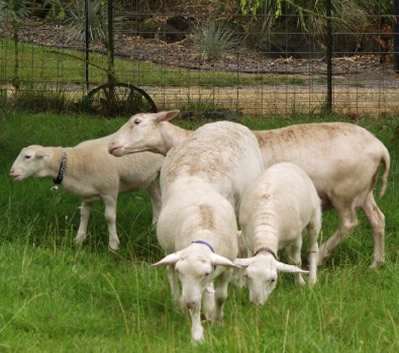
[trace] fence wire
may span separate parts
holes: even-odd
[[[0,29],[0,89],[11,95],[16,91],[51,91],[62,92],[72,100],[78,100],[97,87],[110,81],[131,84],[144,90],[152,99],[159,110],[176,108],[188,112],[204,111],[215,112],[231,111],[251,115],[288,115],[298,113],[317,113],[330,110],[352,116],[371,115],[384,113],[393,114],[399,112],[398,79],[394,69],[393,12],[370,16],[368,25],[349,31],[332,20],[331,36],[328,36],[328,17],[305,14],[301,18],[296,15],[267,16],[259,15],[255,19],[248,15],[237,14],[229,16],[182,11],[173,11],[162,9],[158,13],[114,8],[112,20],[113,30],[113,67],[109,62],[111,57],[108,31],[107,12],[89,8],[99,2],[90,1],[88,7],[78,6],[69,12],[64,20],[28,16],[20,19],[16,37],[11,17],[3,17]],[[86,18],[91,18],[88,28],[91,42],[86,41],[84,23]]]

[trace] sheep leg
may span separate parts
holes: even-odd
[[[371,192],[367,198],[365,203],[363,207],[363,210],[372,228],[374,237],[374,259],[371,267],[376,268],[384,264],[384,252],[385,244],[384,246],[385,230],[385,217],[381,210],[380,210],[375,202],[374,196]]]
[[[204,330],[202,325],[201,322],[200,314],[201,310],[201,301],[199,301],[198,305],[189,309],[190,314],[192,322],[192,331],[191,329],[192,337],[193,341],[198,342],[200,342],[204,340],[204,333],[203,335]]]
[[[358,224],[358,220],[354,209],[351,204],[351,207],[341,208],[336,207],[340,220],[340,224],[338,230],[328,239],[319,247],[318,266],[326,262],[334,248],[351,233]]]
[[[158,177],[147,187],[147,190],[149,194],[152,206],[152,224],[156,224],[158,220],[160,212],[161,206],[161,194]]]
[[[318,244],[317,239],[320,231],[321,225],[321,219],[319,214],[308,224],[307,229],[309,240],[308,249],[309,275],[309,285],[315,285],[317,278],[317,272],[318,250]]]
[[[215,314],[214,319],[217,321],[223,321],[223,310],[224,304],[227,298],[228,292],[228,287],[230,280],[232,276],[232,269],[226,269],[217,279],[216,285],[215,288]]]
[[[302,264],[301,258],[302,236],[300,233],[297,237],[297,240],[293,243],[286,247],[286,254],[287,252],[289,263],[295,265],[300,268],[301,268]],[[305,285],[305,282],[303,278],[301,273],[295,273],[295,280],[297,285],[301,286]]]
[[[79,245],[83,243],[87,236],[87,228],[90,215],[90,211],[91,205],[92,203],[84,201],[83,201],[80,208],[80,222],[77,234],[75,238],[74,239],[75,244]]]
[[[215,313],[215,291],[213,285],[213,283],[212,283],[208,285],[203,294],[202,304],[203,310],[206,320],[211,321],[214,319]]]
[[[180,286],[179,285],[178,277],[175,270],[172,266],[167,266],[167,274],[171,290],[171,292],[175,302],[182,311],[183,308]]]
[[[108,226],[109,236],[109,248],[114,251],[118,251],[120,242],[117,234],[116,225],[116,216],[117,196],[104,196],[103,199],[105,206],[105,219]]]

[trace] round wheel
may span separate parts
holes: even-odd
[[[89,92],[87,96],[90,106],[94,111],[107,116],[126,115],[130,116],[140,112],[157,112],[157,108],[151,97],[142,89],[127,83],[108,83],[97,87]]]

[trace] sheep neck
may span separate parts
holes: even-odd
[[[276,259],[274,260],[278,260],[277,254],[271,249],[268,247],[262,247],[258,249],[257,249],[253,255],[254,257],[257,256],[257,255],[265,252],[270,254]]]
[[[196,240],[191,242],[195,244],[199,244],[206,245],[214,254],[215,252],[213,248],[212,245],[205,241],[201,240]]]
[[[274,217],[270,214],[264,218],[259,221],[256,225],[254,229],[254,241],[253,245],[254,245],[253,251],[255,252],[259,249],[264,248],[270,248],[276,255],[278,250],[278,236],[279,232],[278,225]]]
[[[192,136],[193,131],[187,130],[167,122],[165,122],[160,124],[160,130],[163,142],[163,146],[160,152],[165,155],[166,155],[169,150],[174,147],[178,145],[184,141]]]
[[[65,171],[67,164],[67,156],[65,151],[63,151],[63,152],[60,163],[58,172],[57,177],[53,179],[54,186],[55,185],[59,185],[62,183],[64,176]]]

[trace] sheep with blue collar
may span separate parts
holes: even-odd
[[[192,321],[192,339],[197,342],[204,340],[204,331],[200,319],[201,305],[208,320],[223,320],[223,308],[227,295],[227,291],[233,268],[239,267],[232,262],[238,254],[236,213],[242,195],[249,184],[253,183],[263,170],[263,163],[257,140],[249,129],[240,124],[225,121],[206,124],[198,129],[189,137],[181,130],[181,137],[167,138],[168,134],[154,128],[143,146],[140,141],[136,146],[132,143],[128,151],[111,143],[108,149],[116,155],[145,150],[155,151],[167,154],[161,169],[160,181],[162,193],[162,206],[157,226],[157,239],[167,255],[153,266],[166,266],[172,294],[178,305],[189,310]],[[160,117],[170,119],[177,115],[177,112],[157,113]],[[141,123],[146,124],[145,120],[138,120],[137,125]],[[213,281],[215,285],[213,294]]]

